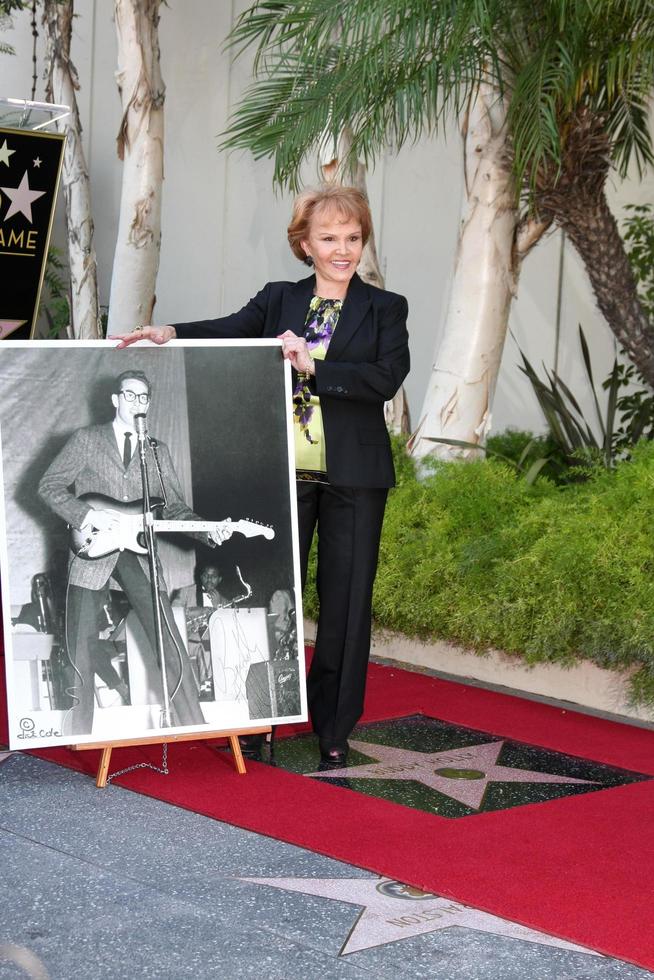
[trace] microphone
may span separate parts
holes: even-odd
[[[54,628],[54,619],[52,611],[49,583],[47,577],[43,574],[38,574],[33,576],[32,581],[32,601],[37,607],[37,615],[38,631],[45,633],[52,633]]]
[[[147,433],[146,426],[146,417],[145,413],[138,413],[134,415],[134,425],[139,442],[143,444],[145,441]]]

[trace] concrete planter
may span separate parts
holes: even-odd
[[[587,660],[569,668],[554,664],[527,665],[518,657],[491,649],[480,655],[468,649],[443,641],[426,642],[388,631],[377,630],[373,632],[372,656],[410,667],[426,668],[471,682],[507,688],[511,693],[529,695],[570,703],[571,707],[616,715],[616,720],[627,719],[654,726],[654,708],[634,707],[629,702],[629,671],[608,671]],[[315,623],[305,620],[305,639],[310,643],[315,636]]]

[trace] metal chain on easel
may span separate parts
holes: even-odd
[[[108,776],[106,780],[107,786],[116,778],[129,772],[138,770],[142,768],[148,768],[160,774],[167,775],[169,774],[167,755],[168,751],[168,744],[163,742],[162,749],[162,762],[160,767],[148,762],[143,762],[136,764],[130,766],[115,772]]]

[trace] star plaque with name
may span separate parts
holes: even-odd
[[[502,736],[459,726],[425,715],[414,715],[359,726],[349,740],[350,752],[345,767],[316,766],[316,752],[311,735],[279,740],[276,748],[276,761],[279,766],[325,783],[449,818],[467,817],[529,804],[544,803],[570,796],[601,791],[648,779],[646,774],[616,768],[588,759],[578,758],[537,746],[518,742]]]
[[[360,910],[339,952],[341,956],[423,935],[437,933],[452,929],[465,929],[594,956],[600,956],[595,951],[551,936],[460,903],[388,878],[347,877],[337,878],[300,878],[248,877],[240,880],[256,885],[270,887],[357,906]]]

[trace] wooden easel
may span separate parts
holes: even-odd
[[[100,749],[102,753],[96,776],[96,787],[105,788],[107,784],[109,767],[113,748],[119,747],[152,744],[166,744],[185,741],[196,741],[219,738],[227,738],[233,755],[236,769],[239,774],[246,774],[246,768],[239,742],[239,735],[269,734],[271,730],[270,726],[241,729],[234,729],[205,732],[189,732],[178,734],[171,733],[163,737],[159,735],[145,738],[116,740],[110,743],[102,742],[81,744],[70,746],[75,750],[80,751],[94,749]]]

